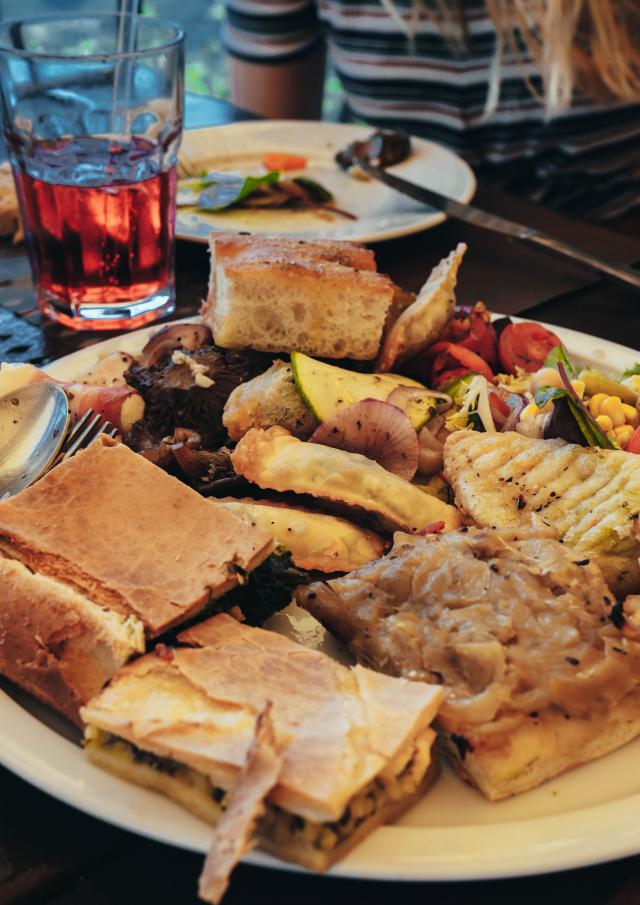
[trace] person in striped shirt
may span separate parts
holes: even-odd
[[[231,61],[233,101],[265,116],[320,118],[325,39],[345,93],[349,119],[359,119],[378,126],[401,129],[448,146],[466,158],[483,180],[573,214],[598,218],[616,217],[640,203],[640,0],[225,0],[227,17],[222,36]]]

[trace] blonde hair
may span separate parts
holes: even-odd
[[[640,101],[640,0],[484,0],[496,30],[496,44],[485,108],[488,115],[496,109],[499,99],[502,63],[506,52],[522,60],[522,46],[539,67],[542,83],[541,94],[527,77],[530,92],[541,101],[549,117],[570,107],[576,89],[595,100]],[[401,20],[412,41],[421,9],[439,27],[455,51],[467,46],[466,19],[462,0],[412,0],[412,11],[408,22],[398,15],[392,0],[380,0],[394,19]]]

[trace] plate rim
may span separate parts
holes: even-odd
[[[582,808],[576,808],[554,814],[492,823],[455,824],[427,827],[396,825],[380,827],[348,856],[329,871],[329,876],[359,879],[398,881],[474,881],[542,874],[603,863],[640,852],[640,823],[633,818],[640,805],[640,792]],[[74,757],[68,767],[64,754],[80,748],[30,712],[0,687],[0,722],[6,730],[0,734],[0,764],[34,786],[81,811],[123,829],[163,843],[198,852],[206,852],[209,827],[160,794],[133,785],[94,766],[80,754],[79,776],[72,773]],[[87,359],[100,350],[109,351],[124,344],[130,347],[165,324],[152,324],[131,333],[105,339],[55,360],[44,368],[59,375],[70,367],[87,367]],[[568,347],[586,345],[597,358],[640,358],[639,351],[583,332],[538,321],[556,333]],[[285,871],[306,872],[303,868],[282,861],[256,850],[245,858],[246,863]],[[88,782],[92,779],[115,790],[113,796],[87,796]],[[20,738],[34,734],[43,741],[37,752],[20,742]],[[49,759],[52,744],[54,751],[63,751],[62,763],[52,764]],[[153,815],[158,808],[176,819],[163,822]],[[144,818],[144,801],[151,801],[150,815]],[[192,322],[200,319],[196,316],[175,322]],[[135,803],[142,801],[142,812],[135,811]],[[576,358],[588,354],[574,351]],[[129,814],[127,801],[134,803]],[[14,734],[6,731],[13,724]],[[436,847],[432,855],[428,844]],[[511,317],[516,322],[526,318]]]
[[[297,125],[306,128],[310,126],[344,129],[345,133],[351,131],[351,140],[371,132],[374,127],[348,123],[335,123],[331,121],[283,119],[265,120],[261,119],[228,123],[217,126],[208,126],[185,130],[182,139],[182,148],[191,140],[188,136],[225,132],[244,132],[268,128],[290,127]],[[368,231],[344,237],[344,241],[363,243],[377,243],[415,234],[435,227],[448,218],[445,213],[437,212],[429,215],[416,223],[379,230]],[[445,146],[431,140],[411,135],[411,141],[424,149],[435,148],[449,157],[452,164],[458,167],[468,181],[467,190],[454,199],[467,205],[475,195],[477,188],[477,181],[474,171],[462,157]],[[180,211],[176,211],[176,239],[201,244],[208,244],[209,236],[192,234],[179,228]],[[325,234],[316,236],[304,235],[307,240],[330,238]],[[401,175],[403,163],[388,169]],[[208,224],[211,231],[225,231]]]

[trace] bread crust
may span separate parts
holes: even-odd
[[[141,623],[106,612],[87,598],[53,579],[33,574],[21,563],[0,556],[0,672],[48,705],[52,706],[69,719],[81,725],[78,708],[101,690],[104,684],[131,656],[144,650],[144,637]]]
[[[268,352],[303,351],[320,357],[370,360],[377,354],[387,313],[391,305],[395,289],[391,279],[375,272],[375,262],[371,253],[356,246],[335,242],[318,243],[277,239],[273,237],[221,237],[214,234],[211,239],[211,268],[208,298],[200,313],[204,321],[211,327],[216,343],[225,348],[249,347]]]
[[[445,731],[438,725],[440,749],[463,779],[476,787],[491,801],[497,801],[531,789],[568,770],[596,759],[622,746],[640,734],[640,689],[634,689],[608,713],[595,712],[587,718],[569,717],[557,709],[549,709],[533,716],[523,716],[520,725],[501,734],[494,733],[482,734],[483,727],[472,729],[461,726],[455,731],[449,725]]]
[[[148,637],[153,637],[190,617],[237,583],[236,565],[249,572],[272,552],[275,543],[265,530],[248,526],[226,511],[215,509],[200,495],[121,444],[111,447],[95,444],[50,471],[41,480],[13,498],[0,501],[0,551],[25,563],[31,570],[66,583],[98,603],[126,615],[134,615],[144,623]]]

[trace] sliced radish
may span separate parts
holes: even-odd
[[[407,415],[398,407],[390,403],[368,398],[338,411],[334,417],[320,424],[308,441],[352,452],[360,453],[377,462],[386,469],[410,481],[417,470],[419,449],[417,435]]]
[[[511,394],[507,402],[510,412],[504,423],[500,428],[501,432],[514,431],[520,419],[521,414],[528,402],[526,398],[518,394]]]
[[[173,351],[177,349],[184,349],[192,351],[204,345],[212,342],[211,330],[203,324],[187,324],[182,323],[168,325],[154,334],[144,347],[137,360],[144,368],[161,363]]]

